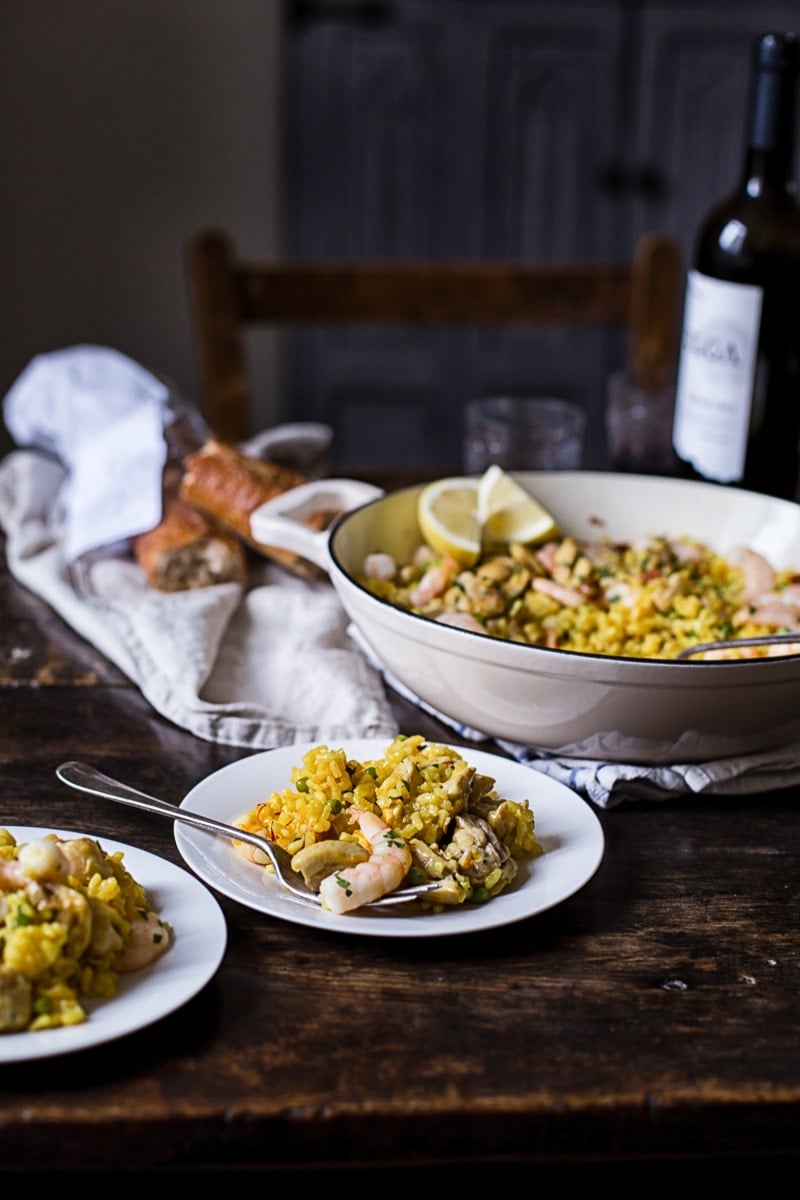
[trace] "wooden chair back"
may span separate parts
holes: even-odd
[[[219,439],[236,442],[254,433],[244,333],[251,326],[366,324],[557,326],[621,327],[628,330],[629,367],[640,386],[658,388],[671,377],[676,361],[684,277],[681,245],[674,236],[654,231],[640,238],[632,262],[613,264],[581,263],[551,264],[486,261],[242,261],[226,231],[206,228],[191,238],[187,247],[188,284],[206,419]]]

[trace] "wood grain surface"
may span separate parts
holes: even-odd
[[[599,811],[607,846],[599,872],[581,891],[554,909],[500,930],[457,937],[401,941],[341,936],[285,923],[220,898],[230,938],[220,971],[194,999],[156,1024],[106,1045],[47,1060],[0,1066],[0,1160],[10,1196],[43,1195],[61,1177],[150,1181],[199,1180],[219,1171],[243,1181],[307,1174],[308,1180],[356,1171],[440,1186],[459,1179],[482,1189],[519,1165],[579,1170],[607,1168],[654,1180],[653,1167],[676,1174],[700,1160],[734,1172],[796,1157],[800,1143],[800,942],[798,793],[791,789],[743,798],[682,798]],[[76,758],[176,803],[201,778],[247,752],[197,740],[158,716],[125,678],[3,570],[0,574],[0,823],[73,828],[136,845],[183,866],[166,822],[65,789],[53,772],[61,761]],[[459,744],[452,734],[395,696],[401,729]]]

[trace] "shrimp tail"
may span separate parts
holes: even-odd
[[[404,839],[378,816],[370,811],[352,810],[351,819],[357,820],[371,850],[370,856],[367,860],[352,867],[335,871],[321,881],[320,895],[325,907],[338,914],[354,910],[377,899],[398,887],[412,865],[411,853]]]

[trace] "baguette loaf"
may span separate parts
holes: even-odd
[[[222,529],[200,512],[173,495],[167,500],[162,521],[151,530],[137,536],[133,541],[134,556],[144,571],[151,587],[164,592],[177,592],[230,581],[244,583],[246,576],[246,553],[241,541]]]
[[[296,574],[309,578],[316,578],[323,574],[318,567],[290,551],[261,544],[253,539],[250,529],[250,516],[258,506],[280,494],[307,481],[306,477],[288,467],[244,455],[228,444],[210,438],[196,453],[186,457],[179,489],[180,497],[261,554],[273,559]],[[324,528],[333,514],[313,514],[306,522],[316,528]]]

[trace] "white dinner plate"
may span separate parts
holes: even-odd
[[[147,1026],[170,1013],[194,996],[215,974],[225,950],[227,938],[226,920],[215,897],[191,873],[153,854],[97,835],[55,829],[4,825],[20,844],[53,833],[62,838],[93,837],[106,853],[122,852],[124,865],[147,892],[155,910],[173,927],[174,942],[170,949],[149,967],[120,975],[119,993],[111,1000],[82,1001],[88,1019],[80,1025],[0,1035],[0,1064],[50,1057],[105,1043]]]
[[[461,747],[458,752],[480,771],[496,780],[498,793],[505,798],[529,802],[535,817],[535,833],[545,852],[536,858],[523,860],[513,885],[485,904],[460,906],[437,913],[410,913],[403,905],[337,914],[312,908],[283,891],[273,875],[245,860],[225,838],[176,823],[174,839],[187,865],[216,891],[253,909],[287,921],[339,933],[387,937],[429,937],[467,933],[506,925],[540,913],[567,899],[589,881],[600,864],[605,844],[600,822],[585,800],[566,786],[508,759]],[[314,745],[306,743],[263,752],[225,766],[198,783],[182,801],[181,807],[231,823],[271,795],[290,786],[290,771]],[[360,761],[382,758],[390,741],[355,739],[343,744],[347,757]]]

